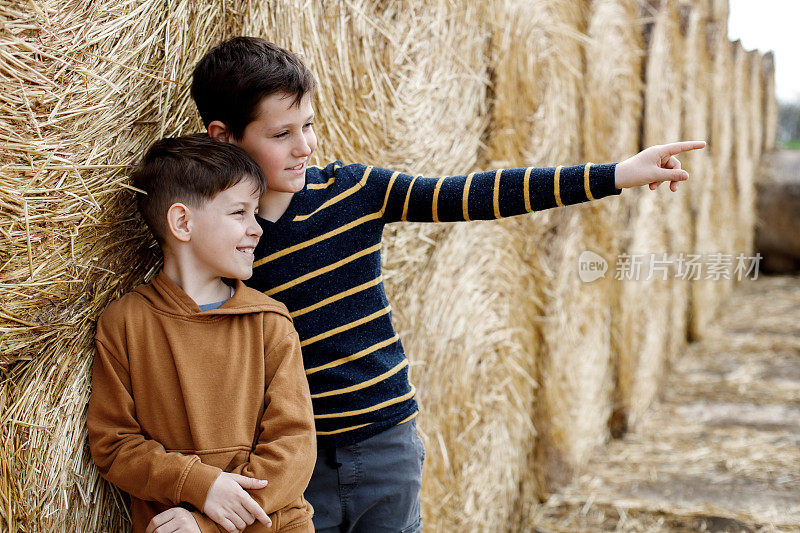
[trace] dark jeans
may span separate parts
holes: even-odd
[[[314,509],[313,523],[318,533],[356,533],[391,532],[414,533],[422,531],[420,508],[421,477],[425,451],[416,429],[416,418],[408,422],[391,428],[375,436],[353,445],[336,448],[319,448],[316,465],[310,482],[304,496]]]

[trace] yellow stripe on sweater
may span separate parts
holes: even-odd
[[[495,177],[493,193],[493,202],[494,214],[495,218],[501,218],[499,203],[500,181],[502,170],[498,169],[496,172]]]
[[[395,333],[394,336],[371,346],[354,354],[341,358],[319,366],[308,369],[305,371],[306,375],[310,375],[314,373],[347,363],[348,362],[359,359],[376,351],[392,344],[399,340],[399,334]]]
[[[432,204],[432,218],[433,222],[439,222],[438,213],[438,199],[439,193],[442,183],[445,178],[439,178],[435,187]]]
[[[524,177],[523,187],[524,197],[524,203],[526,212],[532,212],[532,209],[530,201],[530,192],[529,188],[530,176],[532,169],[532,167],[528,167],[525,172]]]
[[[564,205],[561,200],[560,193],[560,182],[559,184],[561,170],[562,166],[558,166],[555,171],[554,180],[554,192],[555,200],[557,205],[563,207]]]
[[[401,396],[379,403],[369,407],[357,410],[335,413],[314,415],[314,419],[324,419],[346,417],[354,416],[376,411],[381,409],[404,401],[414,396],[416,390],[413,384],[409,392]]]
[[[353,186],[325,202],[315,210],[313,212],[306,215],[299,215],[292,219],[296,222],[303,221],[307,219],[330,206],[335,204],[344,199],[361,190],[366,183],[373,166],[368,166],[365,170],[363,177],[357,184]]]
[[[289,315],[293,318],[298,317],[327,305],[333,303],[346,297],[377,285],[382,281],[382,276],[378,276],[377,278],[360,285],[351,288],[347,290],[343,291],[314,304],[291,313]]]
[[[317,276],[331,271],[376,251],[379,251],[381,247],[381,242],[368,248],[364,249],[341,260],[311,272],[264,292],[265,295],[271,296],[304,282]]]
[[[467,176],[463,192],[462,203],[463,217],[465,221],[469,221],[468,204],[469,192],[470,186],[474,173],[471,173]]]
[[[316,434],[324,436],[337,434],[358,429],[374,424],[371,422],[369,423],[363,424],[339,429],[330,431],[317,431]]]
[[[335,182],[335,178],[333,175],[328,181],[324,183],[316,184],[310,183],[306,185],[306,188],[309,189],[313,190],[318,189],[324,189],[326,188]]]
[[[282,257],[342,233],[364,223],[381,218],[384,214],[392,188],[399,171],[391,176],[383,204],[380,211],[366,215],[349,223],[321,235],[308,240],[278,251],[254,262],[252,267],[255,268]]]
[[[591,192],[590,185],[590,179],[589,181],[591,163],[586,163],[584,171],[584,186],[586,195],[588,200],[595,200]]]
[[[386,379],[394,375],[404,368],[408,366],[408,359],[404,359],[403,361],[388,371],[369,380],[347,387],[310,395],[312,399],[320,398],[345,394],[366,388]]]
[[[411,420],[418,416],[419,411],[415,411],[413,414],[408,417],[407,417],[399,422],[398,421],[398,426],[410,421]]]
[[[406,221],[406,219],[410,198],[411,193],[413,186],[415,182],[419,176],[415,176],[412,180],[407,191],[402,214],[401,221]]]
[[[387,305],[386,307],[369,315],[368,315],[357,320],[327,331],[305,340],[300,343],[301,348],[309,345],[337,334],[351,329],[385,315],[391,311],[391,306]]]

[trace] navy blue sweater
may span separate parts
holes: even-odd
[[[597,199],[622,192],[614,186],[614,165],[582,165],[569,167],[508,169],[441,178],[418,177],[360,164],[343,166],[338,161],[323,168],[308,167],[305,188],[294,195],[285,213],[275,223],[258,218],[264,232],[255,253],[254,273],[248,284],[287,305],[301,340],[304,363],[312,397],[318,441],[321,446],[342,446],[358,442],[417,415],[414,386],[408,380],[408,360],[391,322],[391,309],[382,284],[380,251],[384,224],[396,221],[437,222],[499,218]]]

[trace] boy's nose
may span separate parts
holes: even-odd
[[[310,144],[308,140],[304,135],[300,135],[299,141],[295,147],[295,155],[299,157],[304,157],[310,155],[312,151]]]
[[[252,216],[250,222],[248,226],[248,234],[254,236],[259,237],[263,234],[263,230],[255,218],[255,216]]]

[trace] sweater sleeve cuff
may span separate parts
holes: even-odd
[[[180,489],[180,500],[193,504],[197,509],[202,511],[209,489],[221,472],[221,469],[203,463],[198,459],[192,464]]]
[[[610,164],[592,164],[590,168],[590,188],[594,197],[597,199],[612,195],[617,195],[621,194],[622,190],[615,187],[615,171],[617,163]]]

